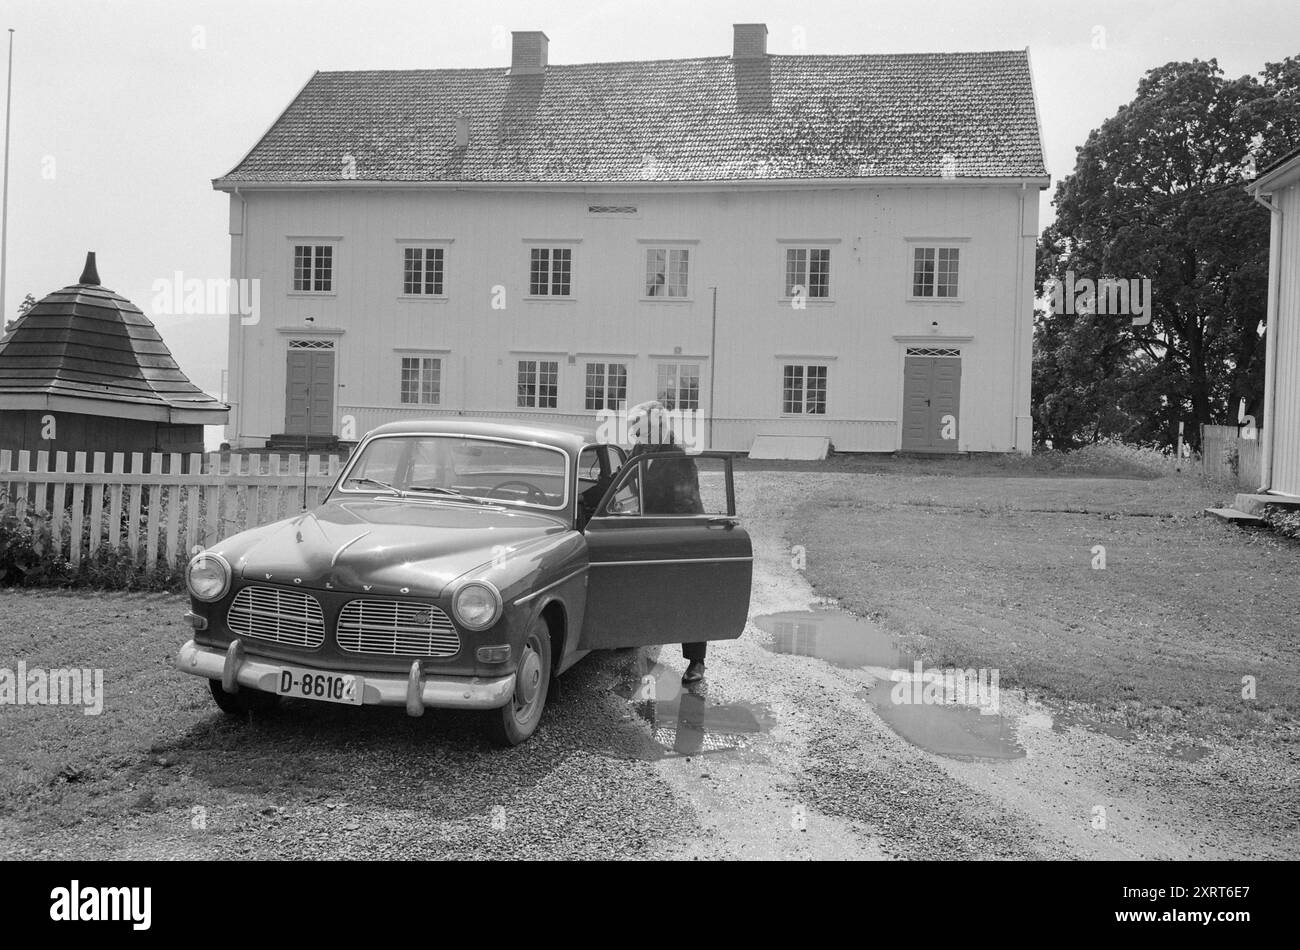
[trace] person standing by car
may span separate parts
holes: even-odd
[[[660,457],[647,460],[643,467],[644,514],[704,514],[695,463],[676,442],[668,411],[660,401],[652,400],[638,405],[629,410],[629,433],[633,444],[629,456],[629,462],[642,455],[653,454]],[[682,643],[682,654],[689,664],[681,680],[685,684],[698,683],[704,679],[707,641]]]

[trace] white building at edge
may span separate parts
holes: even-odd
[[[827,436],[838,451],[1030,452],[1031,345],[1038,192],[1048,186],[1028,51],[886,55],[772,55],[763,24],[736,25],[732,55],[697,59],[550,65],[545,33],[515,32],[509,68],[317,72],[248,154],[213,187],[230,194],[232,278],[259,281],[259,311],[230,319],[229,440],[235,448],[261,448],[275,435],[354,439],[384,421],[451,414],[539,419],[595,426],[599,411],[656,397],[710,420],[712,448],[746,451],[758,434]]]
[[[1300,149],[1287,154],[1263,170],[1248,190],[1269,209],[1271,220],[1269,278],[1266,329],[1264,411],[1261,433],[1261,491],[1300,497]]]

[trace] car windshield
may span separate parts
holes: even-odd
[[[341,485],[342,491],[401,495],[561,509],[567,504],[568,467],[566,454],[561,449],[528,443],[452,435],[381,436],[364,445]]]

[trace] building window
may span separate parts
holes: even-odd
[[[333,245],[294,245],[294,269],[293,286],[295,292],[312,293],[332,293]]]
[[[586,363],[585,385],[585,410],[619,409],[625,404],[627,396],[627,364],[619,363],[590,362]]]
[[[519,360],[518,364],[517,381],[517,406],[524,408],[558,408],[558,361],[540,360]]]
[[[440,403],[441,376],[441,359],[426,357],[402,357],[401,362],[401,404],[415,404],[436,405]]]
[[[571,292],[572,248],[531,248],[530,267],[529,294],[533,296],[569,296]]]
[[[689,249],[649,248],[646,253],[645,297],[684,298],[688,296]]]
[[[782,414],[826,414],[827,380],[827,366],[821,365],[786,364],[783,368],[782,397]]]
[[[443,295],[444,269],[444,249],[439,247],[406,247],[404,251],[403,286],[402,292],[406,295],[428,295],[439,296]]]
[[[657,367],[657,382],[656,391],[658,400],[669,410],[699,410],[700,373],[698,364],[678,363],[660,363]]]
[[[829,276],[830,248],[786,248],[786,264],[785,297],[804,296],[808,298],[829,298]]]
[[[914,247],[912,296],[919,298],[954,298],[958,296],[959,247]]]

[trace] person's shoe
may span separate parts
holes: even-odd
[[[682,682],[686,684],[697,683],[704,679],[704,661],[691,661],[688,665],[686,670],[682,678]]]

